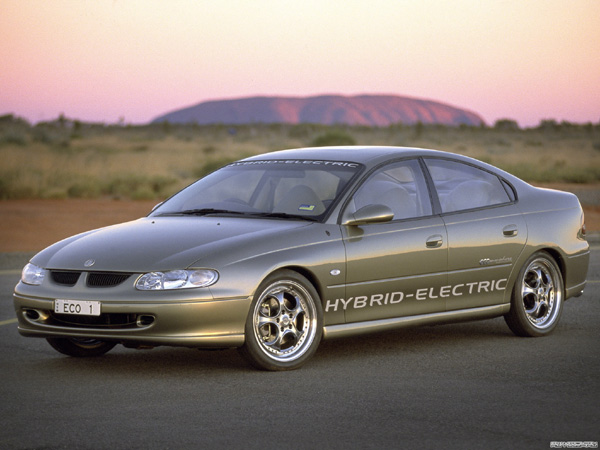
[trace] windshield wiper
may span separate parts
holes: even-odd
[[[192,209],[174,212],[167,212],[160,214],[161,216],[182,215],[195,215],[200,216],[212,214],[225,214],[240,215],[250,217],[278,218],[287,219],[302,220],[314,222],[318,222],[319,220],[313,217],[301,215],[284,213],[282,212],[248,212],[234,211],[225,209],[207,208],[200,208],[198,209]]]
[[[317,222],[320,220],[313,217],[296,214],[291,214],[280,212],[264,212],[260,213],[249,213],[247,214],[256,217],[274,218],[295,219],[304,220],[313,222]]]
[[[200,208],[198,209],[192,209],[174,212],[168,212],[160,214],[162,215],[197,215],[199,216],[211,214],[227,214],[244,215],[244,212],[228,210],[227,209],[205,208]]]

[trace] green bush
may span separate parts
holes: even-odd
[[[142,175],[128,175],[124,176],[117,176],[106,183],[102,193],[118,198],[149,199],[166,196],[171,193],[169,189],[177,180],[171,177],[157,176],[150,177]]]
[[[15,144],[21,146],[25,146],[27,143],[27,137],[25,133],[21,131],[13,130],[9,130],[3,134],[0,138],[0,143]]]
[[[102,192],[100,184],[94,180],[89,179],[77,181],[70,185],[67,189],[67,193],[68,197],[75,198],[95,198],[100,196]]]
[[[356,143],[355,139],[351,136],[343,131],[333,130],[318,136],[309,144],[314,147],[333,146],[340,146],[355,145]]]
[[[301,124],[296,124],[291,127],[288,132],[288,136],[291,138],[300,139],[306,139],[314,133],[318,129],[323,127],[317,124],[305,123],[299,123]]]
[[[543,182],[547,183],[560,182],[581,184],[590,183],[594,183],[600,181],[600,168],[592,167],[571,167],[555,163],[554,167],[544,169],[528,165],[500,165],[500,168],[528,182]]]
[[[213,159],[206,162],[200,167],[193,171],[193,176],[197,178],[201,178],[205,176],[226,165],[238,160],[239,158],[230,158],[222,157],[224,158]]]

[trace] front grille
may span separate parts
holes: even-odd
[[[74,286],[77,282],[82,272],[70,271],[50,271],[51,278],[55,283],[66,286]]]
[[[133,273],[113,272],[88,272],[86,280],[86,285],[91,288],[110,287],[118,286],[129,278]],[[51,280],[55,283],[64,286],[72,287],[76,285],[82,272],[76,271],[51,270],[50,273]]]
[[[104,313],[99,316],[69,315],[63,314],[59,314],[49,311],[52,318],[55,322],[61,325],[66,325],[82,327],[111,328],[119,328],[136,327],[137,314],[113,313]]]
[[[122,283],[126,280],[132,275],[131,273],[109,272],[90,272],[87,277],[87,287],[111,287],[116,286]]]

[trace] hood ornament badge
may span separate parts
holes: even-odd
[[[95,264],[95,260],[93,259],[89,259],[84,262],[84,267],[88,268],[89,267],[93,266]]]

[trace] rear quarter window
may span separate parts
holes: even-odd
[[[443,213],[487,207],[514,201],[514,195],[510,186],[505,187],[499,177],[494,174],[470,165],[454,161],[439,159],[426,159],[426,164],[432,178],[440,203]],[[509,196],[508,191],[513,194]]]

